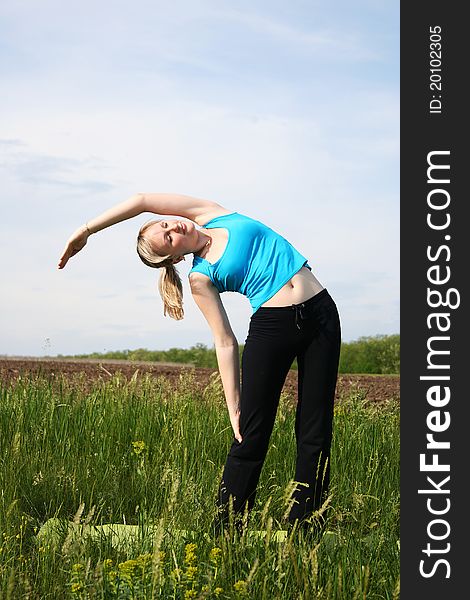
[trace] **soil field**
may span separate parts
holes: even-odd
[[[119,373],[127,379],[147,374],[157,377],[163,376],[177,383],[182,373],[192,371],[197,385],[203,390],[207,385],[210,377],[215,371],[207,368],[196,368],[192,366],[172,363],[161,363],[118,360],[78,359],[33,358],[27,357],[0,357],[0,383],[6,383],[19,377],[41,374],[55,379],[62,374],[72,379],[82,373],[86,376],[81,380],[87,382],[90,386],[97,381],[105,381],[114,375]],[[344,375],[339,375],[336,393],[337,401],[353,392],[359,392],[369,402],[381,402],[387,400],[399,400],[400,390],[400,380],[398,375]],[[296,402],[297,396],[297,371],[291,370],[288,375],[283,392]]]

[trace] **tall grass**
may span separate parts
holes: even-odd
[[[24,379],[1,389],[0,416],[0,598],[68,598],[225,598],[333,600],[398,598],[399,566],[398,516],[399,508],[399,417],[396,402],[368,408],[359,394],[343,400],[336,409],[330,505],[324,536],[310,537],[293,530],[283,542],[276,541],[274,531],[283,527],[295,457],[294,418],[292,403],[282,399],[254,509],[241,534],[231,530],[218,537],[213,534],[210,525],[215,514],[214,499],[231,437],[219,380],[213,378],[204,392],[198,392],[190,375],[185,375],[175,388],[163,379],[144,378],[127,382],[118,376],[85,394],[80,379]],[[99,539],[72,537],[65,527],[57,539],[36,536],[42,525],[52,517],[83,524],[78,527],[107,523],[134,524],[138,533],[126,545],[114,546],[107,535]],[[251,534],[258,529],[267,532],[264,538]]]

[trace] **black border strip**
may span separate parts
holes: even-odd
[[[467,563],[470,510],[467,515],[466,490],[469,450],[464,444],[470,438],[469,391],[465,389],[469,340],[466,310],[468,289],[466,204],[470,202],[463,185],[468,171],[464,143],[468,120],[463,89],[468,70],[458,51],[464,48],[468,34],[461,3],[428,1],[401,4],[401,281],[401,598],[408,600],[464,597],[469,569]]]

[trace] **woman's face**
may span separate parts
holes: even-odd
[[[198,232],[193,222],[182,219],[171,219],[164,219],[150,226],[145,234],[155,252],[162,256],[169,255],[174,257],[178,257],[196,251],[199,238]]]

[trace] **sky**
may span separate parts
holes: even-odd
[[[77,227],[137,192],[174,192],[214,200],[229,209],[259,219],[288,239],[308,260],[316,276],[334,298],[340,312],[344,342],[367,336],[399,333],[399,3],[395,0],[322,1],[306,0],[132,0],[96,1],[18,0],[0,5],[0,277],[0,354],[36,356],[147,348],[189,347],[200,342],[212,347],[212,335],[189,293],[187,276],[192,260],[180,264],[185,296],[185,320],[177,322],[164,316],[156,287],[158,273],[142,264],[135,251],[136,231],[153,215],[146,213],[91,236],[86,247],[59,272],[56,265],[68,238]],[[246,297],[226,292],[221,296],[238,341],[244,343],[252,310]]]

